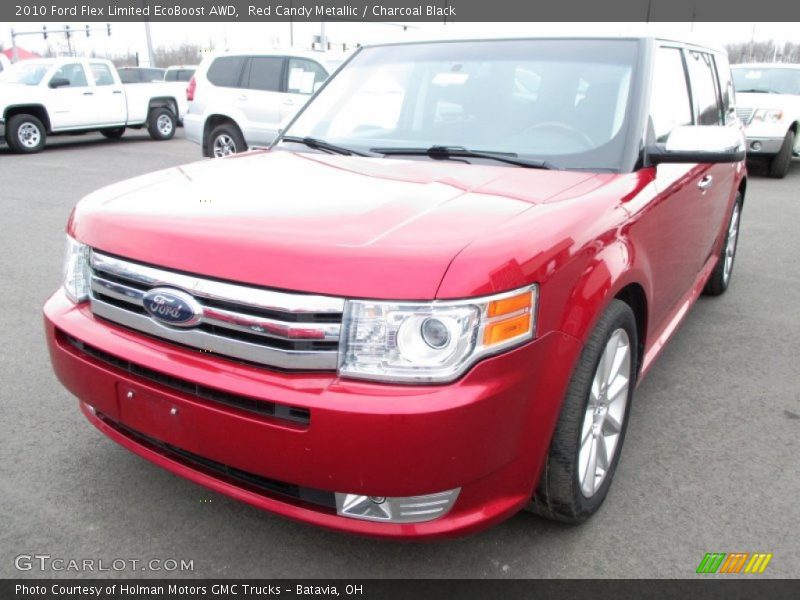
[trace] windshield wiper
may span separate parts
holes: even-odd
[[[336,145],[320,139],[311,137],[283,136],[280,141],[284,142],[299,143],[311,148],[344,155],[370,156],[370,154],[345,147]]]
[[[394,155],[428,156],[438,159],[461,158],[479,158],[498,161],[522,167],[529,168],[556,170],[557,166],[547,161],[525,159],[519,158],[517,154],[504,152],[472,150],[459,146],[447,146],[436,145],[426,148],[372,148],[371,152],[389,156]]]
[[[780,94],[780,92],[774,90],[768,89],[745,89],[743,90],[735,90],[739,93],[757,93],[776,94]]]

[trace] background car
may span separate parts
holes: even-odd
[[[203,156],[220,157],[243,151],[253,146],[267,146],[274,140],[282,124],[291,118],[339,65],[342,60],[330,60],[320,53],[275,51],[256,53],[239,53],[229,52],[212,54],[201,62],[187,89],[189,105],[184,122],[188,139],[201,144]]]
[[[196,71],[198,65],[175,65],[167,67],[167,68],[164,74],[164,82],[184,82],[188,83],[191,79]]]
[[[155,82],[164,80],[166,69],[146,67],[119,67],[117,70],[123,84],[140,83],[144,83]]]
[[[735,65],[732,69],[736,90],[738,116],[745,125],[749,157],[763,157],[767,161],[768,173],[771,177],[784,178],[788,173],[793,155],[800,155],[800,140],[798,133],[800,126],[800,64],[757,63]]]
[[[13,151],[28,154],[38,152],[44,148],[48,135],[67,135],[98,131],[110,139],[120,139],[127,128],[147,128],[154,140],[165,140],[173,138],[179,111],[179,96],[170,95],[167,84],[155,83],[126,86],[122,84],[111,62],[106,59],[64,57],[60,58],[27,60],[17,63],[8,71],[0,99],[0,138],[4,138]]]

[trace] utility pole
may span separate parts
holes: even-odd
[[[154,61],[154,55],[150,27],[150,22],[148,17],[144,17],[144,22],[149,66],[153,67],[155,66]],[[147,13],[147,0],[142,0],[143,7]]]
[[[290,47],[294,48],[294,20],[291,15],[289,19],[290,37]],[[290,0],[290,15],[294,14],[293,13],[293,0]]]
[[[68,50],[69,56],[73,56],[73,51],[71,41],[71,33],[69,25],[65,25],[64,31],[66,38],[68,46]]]
[[[70,57],[74,54],[71,41],[71,37],[74,32],[69,25],[65,25],[62,29],[52,29],[48,30],[46,26],[42,26],[41,31],[16,31],[12,28],[10,31],[12,40],[12,62],[17,62],[19,58],[18,48],[16,38],[20,36],[37,35],[41,35],[45,41],[48,39],[48,34],[63,34],[67,41]],[[111,25],[107,23],[105,28],[92,28],[87,24],[83,30],[88,38],[90,35],[91,31],[105,31],[110,38],[111,34]]]

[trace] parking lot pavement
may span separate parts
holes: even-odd
[[[235,577],[691,577],[706,552],[772,552],[774,556],[764,576],[796,576],[800,571],[800,373],[797,364],[800,326],[800,162],[784,181],[752,177],[745,204],[739,254],[730,290],[721,299],[701,299],[639,389],[622,458],[608,501],[595,517],[580,527],[561,526],[524,513],[489,531],[465,539],[431,544],[398,544],[331,533],[253,509],[158,469],[107,439],[84,420],[73,397],[62,388],[50,370],[39,316],[44,299],[60,284],[64,226],[73,205],[84,194],[117,180],[199,158],[199,148],[182,139],[152,143],[144,133],[130,132],[118,143],[93,135],[54,141],[41,155],[17,156],[0,149],[1,252],[0,343],[0,577],[43,576],[38,570],[21,573],[14,568],[14,556],[40,553],[62,558],[194,560],[194,573],[122,571],[121,575]]]

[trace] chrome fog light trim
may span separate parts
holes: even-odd
[[[335,493],[337,512],[339,516],[363,520],[392,523],[416,523],[434,520],[443,516],[448,513],[454,504],[460,492],[460,487],[447,491],[419,496],[401,497],[383,497],[341,493]]]

